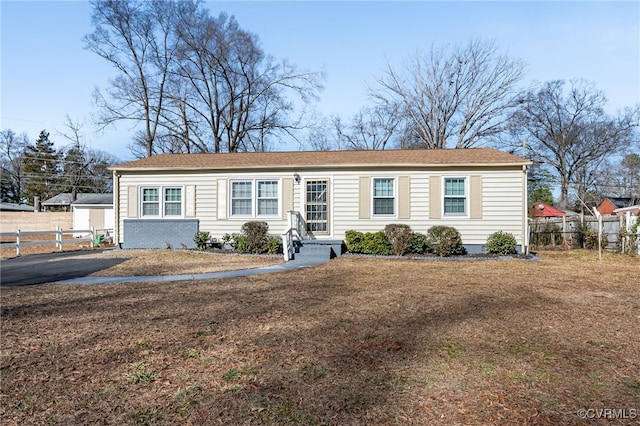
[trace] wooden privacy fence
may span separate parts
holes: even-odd
[[[582,216],[555,218],[542,218],[530,220],[530,231],[529,240],[532,247],[587,248],[590,241],[587,235],[591,230],[591,235],[595,235],[595,243],[597,248],[599,225],[602,227],[602,241],[608,251],[624,251],[631,246],[637,247],[640,238],[637,233],[631,233],[631,225],[638,221],[638,216],[628,215],[624,216],[601,216],[601,225],[598,218],[594,216]]]
[[[75,243],[87,241],[91,243],[91,249],[113,230],[109,229],[95,229],[93,228],[85,230],[65,229],[58,227],[54,230],[32,231],[24,231],[18,230],[15,232],[6,232],[0,233],[1,242],[0,247],[9,247],[14,246],[16,250],[16,255],[20,256],[21,247],[40,245],[50,245],[55,244],[58,251],[63,251],[63,245],[66,243]],[[33,240],[29,238],[28,240],[24,237],[35,236],[46,236],[54,236],[53,239],[50,238]],[[69,235],[79,235],[78,237],[70,238],[64,238]],[[13,240],[9,242],[4,241],[8,238]]]

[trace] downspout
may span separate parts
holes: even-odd
[[[528,201],[528,187],[527,170],[527,166],[523,164],[522,168],[523,180],[523,198],[522,202],[523,208],[523,220],[522,224],[523,234],[523,254],[528,255],[529,253],[529,239],[528,206],[527,199]]]
[[[119,205],[120,193],[120,176],[114,169],[113,175],[113,179],[114,185],[113,192],[114,218],[114,244],[118,246],[121,243],[120,238],[120,209]]]

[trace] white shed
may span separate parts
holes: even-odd
[[[73,229],[86,230],[93,227],[99,235],[112,235],[114,227],[113,193],[107,193],[102,194],[94,193],[82,194],[77,194],[76,200],[71,203],[71,207],[73,214]]]

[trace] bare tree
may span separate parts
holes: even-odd
[[[373,150],[380,150],[384,149],[389,145],[399,145],[399,138],[396,137],[398,129],[401,125],[398,106],[384,103],[375,105],[372,107],[362,109],[353,117],[351,122],[345,125],[339,117],[334,117],[332,121],[335,131],[337,140],[341,140],[341,145],[349,149],[364,150],[368,149]]]
[[[117,163],[117,158],[110,154],[101,150],[86,148],[86,137],[83,133],[83,123],[67,116],[65,126],[67,130],[60,132],[61,136],[71,143],[61,151],[61,168],[57,188],[58,192],[69,192],[75,200],[77,193],[89,193],[93,192],[100,193],[110,192],[112,188],[112,174],[107,168]]]
[[[384,76],[377,81],[381,89],[372,89],[372,95],[382,102],[401,105],[409,134],[404,136],[405,141],[414,141],[422,148],[469,148],[504,131],[512,112],[517,105],[518,96],[516,85],[524,75],[524,66],[520,61],[498,53],[495,43],[475,40],[463,47],[448,45],[442,48],[432,47],[427,54],[418,52],[404,70],[397,70],[389,65]]]
[[[96,103],[100,110],[98,121],[103,127],[118,121],[130,121],[143,124],[145,154],[150,157],[154,152],[154,142],[161,119],[168,78],[176,48],[172,21],[176,6],[174,1],[98,0],[93,0],[92,21],[95,27],[94,32],[84,37],[85,47],[111,63],[120,74],[111,81],[109,89],[105,92],[96,91],[94,95]]]
[[[514,127],[524,137],[528,136],[528,146],[535,160],[543,162],[553,170],[560,184],[560,195],[559,206],[564,207],[568,206],[569,190],[573,185],[579,196],[592,190],[598,174],[602,172],[605,159],[622,152],[637,142],[635,130],[640,124],[640,106],[626,109],[615,117],[607,115],[603,109],[607,101],[603,92],[598,90],[591,84],[581,81],[572,81],[569,90],[565,94],[565,82],[561,80],[546,82],[537,90],[532,90],[522,98],[520,109],[514,117]]]
[[[0,176],[1,180],[0,185],[0,197],[3,202],[21,203],[21,195],[25,185],[24,166],[24,152],[26,147],[29,143],[28,136],[24,133],[18,135],[10,129],[5,129],[0,132]]]
[[[189,115],[196,118],[188,122],[190,128],[197,127],[190,132],[190,138],[197,140],[196,144],[200,150],[214,152],[248,150],[265,151],[269,136],[280,132],[288,133],[301,127],[301,119],[291,120],[289,116],[295,106],[288,96],[295,95],[305,102],[317,96],[320,74],[313,72],[298,72],[295,67],[285,61],[277,62],[259,48],[256,36],[240,28],[235,19],[223,13],[216,17],[211,17],[206,10],[192,9],[183,13],[177,29],[180,42],[180,47],[176,70],[178,78],[187,80],[192,88],[182,97],[176,97],[185,108],[181,116]],[[211,141],[213,146],[207,146],[207,141]]]

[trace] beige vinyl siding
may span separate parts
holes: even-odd
[[[132,187],[137,198],[138,186],[170,185],[193,186],[195,198],[195,216],[200,222],[200,229],[211,233],[213,237],[220,238],[227,233],[239,232],[242,225],[249,220],[265,220],[269,225],[271,234],[279,235],[286,230],[286,205],[304,215],[304,179],[330,179],[330,233],[325,238],[343,239],[346,230],[355,229],[364,232],[382,231],[388,223],[406,223],[416,231],[425,233],[432,225],[452,225],[461,232],[464,244],[485,244],[487,236],[498,230],[513,233],[519,243],[523,243],[523,187],[523,175],[520,165],[496,170],[491,168],[414,170],[379,170],[373,169],[331,172],[327,171],[297,170],[301,177],[301,184],[292,181],[293,172],[267,172],[253,173],[249,170],[235,173],[213,174],[199,172],[163,173],[123,173],[120,179],[119,212],[121,230],[122,220],[129,217],[129,193]],[[282,211],[277,218],[228,218],[228,181],[236,179],[257,179],[278,179]],[[475,192],[481,190],[482,194],[481,210],[471,201],[470,216],[480,218],[460,217],[449,218],[441,216],[442,200],[442,176],[469,176],[470,195],[475,199]],[[371,176],[398,178],[398,217],[371,217],[371,181]],[[411,201],[404,206],[404,199]],[[403,195],[408,190],[408,198]],[[293,193],[289,199],[287,193]]]
[[[364,232],[374,232],[382,230],[388,223],[405,223],[415,229],[424,229],[426,218],[423,213],[428,209],[427,176],[426,172],[414,172],[409,176],[407,172],[371,171],[371,173],[364,172],[335,172],[333,180],[333,232],[332,237],[338,239],[343,239],[347,230],[356,230]],[[381,178],[390,177],[398,180],[396,199],[396,207],[399,213],[393,217],[375,216],[371,214],[372,198],[372,177]],[[412,201],[403,206],[399,197]],[[407,217],[402,220],[401,215]]]
[[[481,174],[482,179],[482,219],[477,219],[446,217],[436,220],[428,220],[428,226],[440,225],[453,226],[459,231],[465,244],[477,244],[484,245],[488,236],[492,233],[500,230],[511,233],[515,236],[520,245],[524,240],[522,232],[523,214],[523,198],[522,171],[514,169],[512,170],[483,170]],[[475,169],[469,176],[480,175]],[[460,177],[463,173],[456,173]]]
[[[254,217],[250,218],[234,218],[228,216],[229,200],[229,193],[228,182],[232,180],[255,179],[278,180],[279,186],[280,209],[283,207],[284,187],[288,185],[285,180],[289,178],[291,182],[293,173],[289,173],[284,178],[282,173],[228,173],[223,176],[197,172],[184,172],[180,173],[151,173],[147,174],[137,173],[126,173],[121,176],[120,180],[122,188],[133,186],[136,190],[141,186],[183,186],[187,194],[189,185],[195,188],[194,194],[195,218],[199,220],[199,227],[201,231],[209,231],[214,238],[221,238],[225,234],[239,233],[244,222],[252,220],[266,221],[269,225],[269,232],[274,235],[279,235],[286,230],[286,211],[275,218]],[[127,218],[128,198],[120,196],[120,228],[122,231],[122,220]],[[293,183],[294,194],[300,185]],[[186,219],[187,207],[184,212]],[[124,236],[120,236],[122,241]]]

